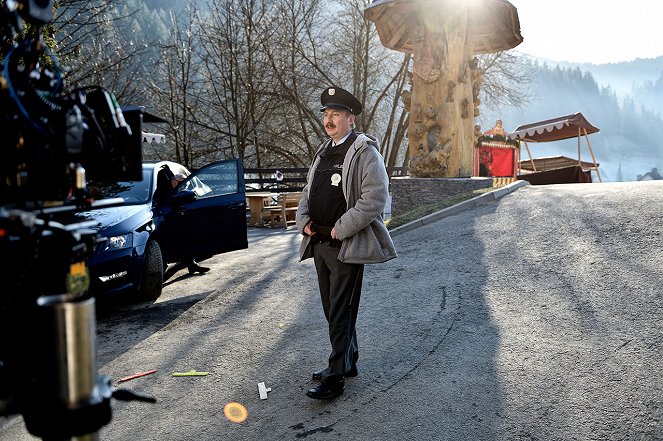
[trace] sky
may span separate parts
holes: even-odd
[[[585,62],[599,64],[629,61],[638,58],[652,58],[663,55],[663,0],[508,0],[517,8],[524,42],[514,49],[520,52],[557,61]]]

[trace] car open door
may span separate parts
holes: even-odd
[[[189,258],[201,259],[216,254],[247,248],[246,200],[242,165],[240,160],[227,160],[210,164],[200,169],[191,175],[177,187],[177,192],[173,197],[171,203],[172,211],[166,216],[164,233],[168,234],[168,259],[171,263]]]

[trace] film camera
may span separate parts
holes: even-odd
[[[45,439],[69,439],[73,437],[91,437],[111,419],[111,399],[155,401],[127,390],[113,389],[109,378],[98,375],[96,365],[96,328],[94,299],[86,294],[90,282],[84,262],[98,239],[89,223],[78,223],[73,215],[76,211],[111,204],[115,201],[93,201],[87,197],[85,186],[86,176],[99,181],[141,180],[141,138],[142,115],[140,110],[124,114],[113,94],[101,87],[89,87],[66,90],[58,59],[44,44],[40,36],[41,28],[52,20],[53,0],[0,0],[0,174],[0,252],[4,263],[0,267],[0,336],[0,416],[22,414],[28,432]]]

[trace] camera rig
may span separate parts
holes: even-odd
[[[130,126],[113,94],[98,85],[65,91],[62,72],[57,58],[43,42],[38,31],[47,17],[46,10],[50,11],[50,2],[31,0],[1,0],[3,4],[4,29],[6,34],[2,36],[2,66],[0,72],[0,103],[3,113],[0,123],[0,130],[3,135],[3,160],[0,166],[0,203],[40,200],[63,201],[73,197],[76,189],[82,185],[82,173],[93,180],[141,180],[141,130]],[[26,13],[29,26],[28,30],[20,18]],[[18,7],[13,12],[7,7],[10,3]]]
[[[0,252],[4,257],[0,277],[4,284],[0,297],[0,395],[0,416],[22,414],[28,432],[45,439],[68,439],[72,437],[95,437],[97,431],[111,420],[111,399],[153,401],[150,397],[112,388],[110,378],[98,375],[96,363],[96,325],[94,299],[88,295],[89,277],[85,262],[99,239],[92,228],[94,221],[78,222],[73,214],[77,211],[112,204],[119,201],[91,201],[85,189],[86,176],[99,181],[141,180],[142,113],[140,109],[125,115],[112,93],[99,86],[79,88],[68,91],[57,58],[41,39],[41,29],[52,20],[53,0],[0,0],[0,156]]]

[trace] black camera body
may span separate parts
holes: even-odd
[[[69,92],[63,91],[61,74],[40,69],[34,42],[26,40],[17,44],[5,55],[0,77],[5,86],[0,92],[0,108],[4,109],[0,117],[1,148],[4,159],[0,165],[0,203],[22,203],[28,201],[65,201],[73,196],[75,189],[84,186],[81,175],[84,168],[85,177],[100,181],[141,180],[141,124],[140,115],[129,124],[114,96],[102,87],[79,88]]]
[[[91,228],[95,221],[80,223],[74,215],[76,211],[112,204],[114,201],[91,201],[86,191],[86,178],[102,181],[129,181],[142,179],[142,108],[124,113],[112,93],[98,86],[66,90],[57,58],[43,43],[39,35],[40,27],[52,20],[52,0],[0,0],[0,205],[0,254],[4,256],[0,271],[3,287],[0,291],[0,391],[0,417],[21,413],[29,433],[48,439],[66,439],[96,432],[111,420],[110,399],[155,401],[126,390],[113,390],[109,378],[97,375],[96,358],[96,328],[94,298],[88,296],[89,276],[85,263],[99,238]]]

